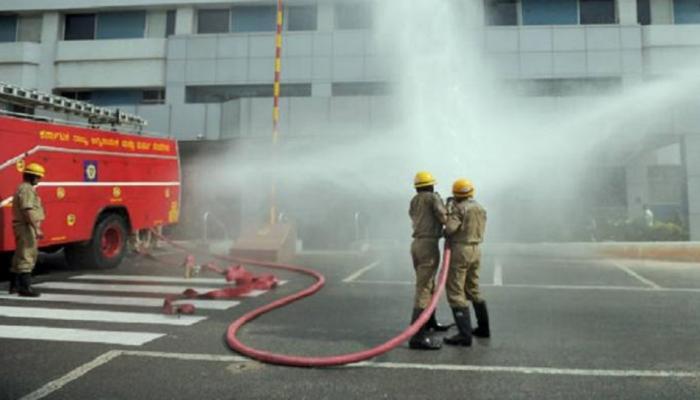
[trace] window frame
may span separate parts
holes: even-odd
[[[166,12],[166,23],[165,38],[176,35],[177,25],[177,9],[167,9]],[[173,28],[171,33],[169,28]],[[147,22],[148,25],[148,19]]]
[[[142,39],[147,38],[148,26],[148,11],[141,9],[133,9],[135,10],[115,11],[111,11],[99,13],[95,13],[95,29],[94,40],[123,40]],[[112,14],[112,15],[119,14],[123,14],[126,13],[133,13],[131,14],[142,13],[143,15],[143,28],[140,36],[130,37],[126,37],[102,38],[98,37],[99,29],[100,27],[99,20],[101,16]]]
[[[613,22],[608,22],[592,23],[582,24],[582,10],[581,3],[588,0],[577,0],[578,14],[578,21],[579,19],[578,25],[586,25],[584,26],[591,25],[619,25],[619,11],[617,6],[618,0],[609,0],[613,2],[612,3],[613,18]],[[637,15],[638,17],[638,10]]]
[[[313,4],[291,5],[287,5],[284,7],[283,24],[283,31],[292,32],[313,32],[318,31],[318,21],[319,17],[318,12],[318,3],[311,3]],[[291,8],[303,8],[305,7],[313,8],[315,12],[315,25],[313,30],[309,30],[305,29],[301,30],[289,30],[289,17]]]
[[[216,34],[231,33],[232,26],[232,10],[231,6],[226,8],[202,8],[196,9],[196,21],[195,34],[197,35]],[[213,11],[218,11],[220,12],[225,11],[227,16],[226,15],[227,30],[222,32],[201,32],[200,30],[201,26],[200,22],[200,12],[211,12]]]
[[[229,8],[229,33],[244,34],[266,33],[275,32],[277,24],[277,9],[276,5],[238,5]],[[236,16],[236,9],[246,9],[244,8],[253,9],[273,9],[272,30],[252,30],[236,31],[236,24],[234,23],[234,19]],[[285,19],[287,19],[283,17],[283,25]]]
[[[362,6],[367,8],[369,15],[373,15],[373,4],[369,1],[364,0],[360,1],[341,1],[333,3],[333,15],[334,13],[333,22],[333,29],[337,31],[367,30],[371,30],[374,28],[375,24],[374,18],[372,18],[367,26],[355,27],[348,28],[339,26],[338,8],[345,6]]]
[[[18,14],[6,13],[8,14],[0,14],[0,17],[14,17],[14,35],[13,40],[9,41],[0,41],[0,43],[17,43],[19,38],[20,28],[20,15]]]
[[[63,30],[62,41],[71,41],[92,40],[96,40],[97,28],[97,13],[67,13],[63,15]],[[71,39],[65,38],[68,30],[68,24],[67,20],[69,16],[80,16],[91,15],[93,19],[92,38],[90,39],[78,38],[80,39]]]

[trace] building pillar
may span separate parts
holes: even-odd
[[[643,205],[649,203],[648,165],[648,154],[642,154],[626,166],[626,180],[627,200],[628,218],[634,219],[643,217]]]
[[[651,23],[654,25],[673,24],[673,0],[651,0],[650,3],[651,19]]]
[[[61,20],[59,12],[45,12],[42,17],[41,43],[40,44],[40,61],[38,70],[37,85],[37,89],[44,92],[51,93],[56,85],[55,62],[57,45],[61,31]]]
[[[618,17],[620,25],[634,25],[638,24],[637,11],[637,0],[618,0],[617,4],[618,8]]]
[[[176,13],[175,35],[187,35],[195,33],[195,17],[196,13],[194,7],[178,7]]]
[[[700,158],[696,155],[700,154],[700,134],[689,134],[684,136],[683,155],[686,170],[688,219],[690,236],[690,240],[696,241],[700,241]]]
[[[317,27],[318,31],[333,31],[335,26],[335,10],[333,2],[320,2],[317,7],[318,13]]]

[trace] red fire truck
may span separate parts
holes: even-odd
[[[115,268],[125,255],[129,238],[153,228],[178,222],[180,203],[180,174],[178,148],[175,139],[118,132],[114,130],[119,124],[145,125],[145,121],[136,116],[52,95],[43,94],[0,83],[0,101],[33,108],[41,107],[52,111],[85,117],[88,123],[83,126],[9,113],[0,116],[0,251],[6,255],[15,249],[11,220],[12,195],[21,180],[23,167],[31,162],[38,162],[46,168],[46,175],[37,188],[46,212],[46,219],[42,226],[45,237],[39,244],[40,248],[51,250],[63,248],[69,264],[95,268]]]

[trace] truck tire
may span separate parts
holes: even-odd
[[[88,242],[83,244],[76,244],[66,247],[66,258],[69,265],[86,268],[108,269],[117,267],[125,256],[127,251],[127,225],[124,219],[120,214],[108,214],[99,220],[94,232],[92,239]]]

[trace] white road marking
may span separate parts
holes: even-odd
[[[368,271],[376,267],[380,264],[380,260],[377,260],[364,267],[361,268],[349,276],[342,280],[346,283],[355,281],[355,280]]]
[[[64,282],[44,282],[33,285],[33,286],[51,289],[60,289],[90,291],[115,292],[138,293],[151,293],[174,294],[180,294],[189,288],[194,289],[199,293],[203,293],[220,289],[224,287],[204,287],[182,286],[154,285],[139,285],[117,284],[96,284],[86,283]]]
[[[346,368],[406,369],[473,372],[480,373],[504,373],[532,375],[559,375],[613,378],[688,378],[695,379],[700,378],[700,371],[686,370],[631,370],[597,369],[550,368],[542,367],[498,366],[461,365],[451,364],[422,364],[379,362],[368,361],[347,365]],[[94,369],[120,356],[150,357],[194,361],[229,362],[248,362],[252,360],[238,356],[207,354],[183,353],[174,353],[143,351],[112,350],[81,366],[61,377],[48,383],[37,390],[21,398],[20,400],[38,400],[47,396],[60,389],[67,384],[78,379]]]
[[[503,276],[502,265],[500,261],[496,259],[494,270],[494,275],[493,282],[494,286],[502,286],[503,284]]]
[[[629,275],[634,278],[653,289],[661,289],[661,286],[650,280],[642,276],[628,267],[624,265],[614,261],[610,261],[611,264]]]
[[[42,293],[41,297],[34,298],[30,297],[21,297],[14,295],[0,295],[0,300],[22,301],[45,302],[60,302],[84,304],[109,305],[143,307],[161,307],[165,299],[159,298],[131,297],[103,296],[80,295],[49,293]],[[185,299],[174,302],[175,304],[182,303],[187,303],[192,304],[199,309],[225,310],[240,304],[238,301]]]
[[[104,364],[121,355],[121,351],[117,350],[113,350],[103,354],[91,361],[73,370],[61,377],[48,383],[35,391],[21,398],[20,400],[37,400],[45,397],[60,389],[69,383],[83,376],[92,370]]]
[[[509,288],[522,288],[533,289],[556,290],[598,290],[621,291],[656,292],[700,293],[700,288],[675,288],[661,287],[657,288],[634,286],[616,286],[594,285],[549,285],[527,284],[505,284],[498,286],[491,284],[480,284],[480,287]],[[406,281],[370,280],[354,280],[352,284],[399,285],[414,285],[414,282]]]
[[[188,353],[175,353],[165,352],[143,351],[137,351],[125,350],[120,352],[127,356],[134,356],[145,357],[162,358],[195,361],[233,362],[248,362],[253,360],[241,356],[229,355],[206,354]]]
[[[87,280],[110,281],[118,282],[122,281],[131,282],[151,282],[174,283],[192,283],[215,284],[225,284],[226,282],[223,277],[217,278],[191,278],[164,276],[151,276],[129,275],[107,275],[85,274],[83,275],[73,276],[69,279],[76,280]]]
[[[561,375],[595,377],[623,377],[646,378],[700,378],[700,371],[666,370],[632,370],[598,369],[560,368],[536,367],[508,366],[452,365],[454,364],[423,364],[380,362],[364,362],[350,365],[352,367],[361,367],[391,369],[414,369],[438,371],[452,371],[502,373],[510,373],[532,375]]]
[[[59,320],[84,321],[91,321],[117,323],[129,323],[154,324],[184,326],[189,326],[206,319],[206,317],[189,315],[176,316],[159,313],[140,313],[109,311],[102,311],[79,309],[64,309],[29,307],[16,307],[0,306],[0,316],[15,318],[44,319]]]
[[[133,346],[139,346],[166,335],[159,333],[114,331],[48,327],[36,326],[0,325],[0,338],[9,339],[19,339],[53,341],[91,343],[98,343]]]

